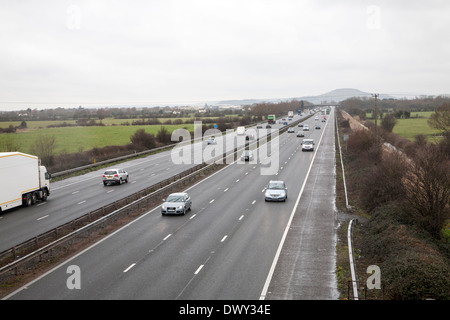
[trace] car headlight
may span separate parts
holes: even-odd
[[[267,191],[266,190],[265,195],[266,197],[270,197],[271,196],[269,192]]]
[[[183,207],[184,206],[180,205],[176,208],[178,209],[182,209]]]
[[[167,208],[165,207],[167,206],[163,205],[160,207],[165,210]]]

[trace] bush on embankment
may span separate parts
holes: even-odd
[[[361,278],[365,277],[366,269],[369,265],[378,265],[381,270],[381,278],[385,299],[450,299],[450,241],[443,231],[448,227],[450,190],[450,156],[448,152],[449,141],[445,139],[439,144],[424,143],[421,139],[408,145],[408,155],[383,148],[383,140],[371,130],[362,130],[350,133],[345,156],[347,186],[353,209],[369,218],[358,227],[358,236],[355,245],[359,257],[356,262]]]

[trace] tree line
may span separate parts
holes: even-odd
[[[377,100],[377,114],[380,120],[386,114],[393,114],[394,117],[398,119],[403,118],[410,118],[414,112],[436,111],[436,109],[445,103],[450,103],[450,97],[440,96],[435,97],[426,97],[411,99],[381,99]],[[366,119],[366,113],[375,113],[375,103],[374,99],[364,97],[362,98],[351,98],[340,102],[340,107],[353,116],[358,116],[362,119]]]
[[[86,108],[81,106],[77,108],[59,108],[40,109],[42,110],[28,108],[24,110],[16,111],[8,111],[0,112],[0,121],[58,120],[83,120],[88,121],[93,119],[102,120],[106,118],[123,119],[137,119],[160,118],[182,118],[189,117],[193,114],[196,117],[216,117],[236,115],[244,115],[241,109],[226,109],[206,108],[206,112],[200,114],[199,110],[193,110],[188,108],[164,107],[144,107],[140,108],[134,107],[116,107]]]

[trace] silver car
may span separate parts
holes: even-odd
[[[287,199],[287,188],[284,182],[284,181],[275,180],[271,180],[265,189],[265,201],[286,201]]]
[[[186,193],[172,193],[166,198],[168,199],[163,200],[164,202],[161,207],[161,213],[162,215],[171,214],[182,214],[184,215],[187,211],[191,210],[191,206],[192,202],[190,196]]]
[[[117,169],[113,168],[115,169],[109,169],[104,172],[102,176],[103,180],[103,183],[105,186],[110,183],[121,184],[124,182],[128,182],[129,178],[129,176],[127,172],[123,169]]]

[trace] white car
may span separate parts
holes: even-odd
[[[103,183],[105,186],[110,183],[121,184],[125,182],[128,182],[129,178],[129,176],[127,172],[123,169],[118,169],[114,168],[112,169],[108,169],[104,172],[102,176],[103,180]]]

